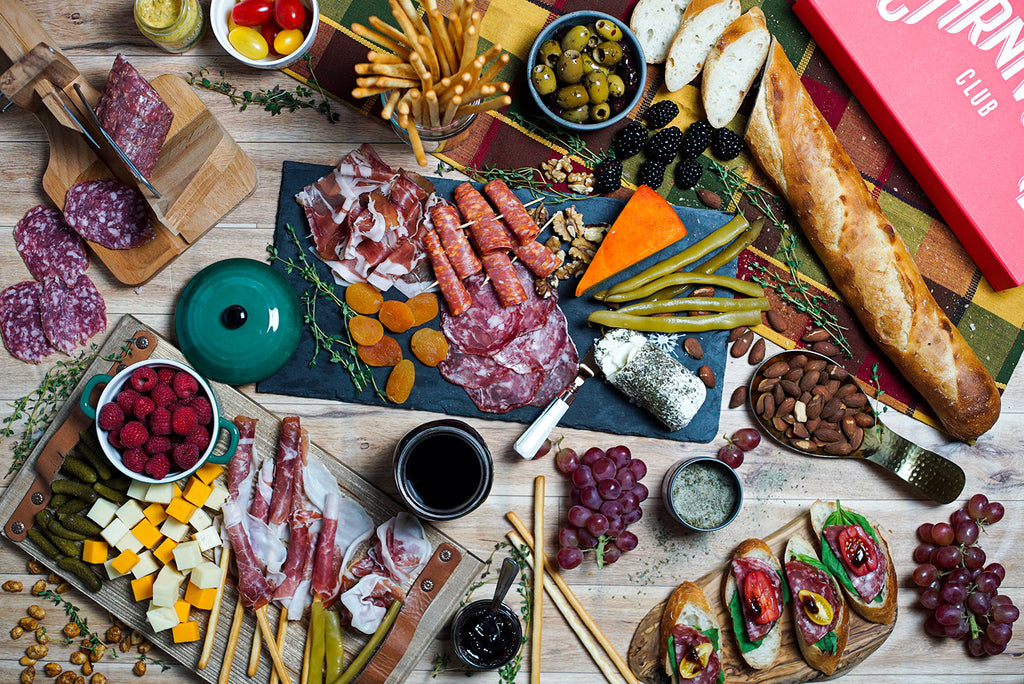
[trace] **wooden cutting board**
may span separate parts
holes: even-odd
[[[797,642],[795,620],[789,602],[784,608],[781,619],[782,641],[777,660],[773,666],[764,670],[752,670],[743,660],[732,633],[730,616],[727,605],[722,601],[722,583],[729,566],[728,562],[694,581],[705,594],[712,612],[717,616],[721,639],[721,658],[727,682],[792,684],[838,677],[850,671],[883,644],[895,627],[895,620],[888,626],[869,622],[850,610],[848,643],[836,672],[830,677],[810,667],[803,659]],[[633,635],[628,651],[628,664],[637,677],[648,684],[668,684],[669,680],[660,661],[660,622],[667,599],[653,608],[641,621]],[[815,539],[808,514],[805,512],[764,539],[781,561],[787,540],[793,535],[799,533],[810,539]]]

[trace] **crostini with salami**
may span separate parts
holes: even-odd
[[[783,558],[786,577],[793,597],[792,605],[796,626],[797,641],[804,658],[809,665],[827,675],[833,675],[840,662],[847,642],[849,610],[839,585],[826,566],[822,564],[812,544],[804,536],[797,534],[789,539]]]
[[[665,672],[672,682],[686,682],[690,684],[720,684],[725,681],[719,654],[720,643],[718,622],[699,586],[686,580],[675,589],[667,602],[662,616],[660,634],[660,648]]]
[[[768,545],[761,539],[748,539],[741,543],[734,554],[723,584],[723,599],[730,613],[733,631],[742,656],[749,666],[755,669],[766,669],[775,662],[782,641],[780,624],[783,607],[790,595],[780,563]]]

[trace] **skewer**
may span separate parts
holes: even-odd
[[[280,612],[276,642],[279,651],[283,646],[284,641],[288,628],[288,607],[282,607]],[[278,684],[278,676],[276,670],[271,673],[270,684]]]
[[[544,568],[543,559],[545,479],[542,475],[535,478],[534,502],[534,528],[535,550],[533,568],[533,601],[531,613],[532,634],[531,639],[531,684],[540,684],[541,660],[541,643],[543,606]]]
[[[207,667],[212,652],[213,642],[216,634],[220,611],[228,570],[231,551],[230,546],[223,546],[220,563],[221,575],[207,627],[206,635],[197,668],[201,670]]]
[[[291,684],[291,680],[284,666],[277,644],[274,640],[274,636],[268,621],[267,614],[267,607],[265,605],[255,610],[255,611],[260,630],[265,644],[270,654],[274,669],[283,684]]]
[[[235,607],[232,622],[226,644],[225,652],[218,684],[228,684],[229,679],[240,631],[244,616],[244,608],[241,596],[239,594]]]
[[[528,207],[539,202],[543,202],[543,198],[537,198],[528,202],[523,205],[524,207]],[[466,228],[474,224],[476,221],[471,221],[457,226],[461,229]],[[496,219],[500,219],[504,218],[504,214],[499,214],[494,217]]]

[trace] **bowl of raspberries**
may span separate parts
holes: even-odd
[[[176,481],[188,476],[207,461],[222,464],[230,460],[237,446],[238,432],[232,422],[220,417],[216,399],[208,383],[192,369],[177,361],[155,359],[130,366],[113,376],[101,374],[90,379],[81,394],[80,405],[86,416],[95,419],[98,438],[105,454],[114,467],[132,479],[154,484]],[[221,428],[228,433],[228,447],[223,454],[213,454]],[[106,383],[94,410],[89,402],[94,387]]]

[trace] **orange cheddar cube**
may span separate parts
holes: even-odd
[[[164,539],[157,548],[153,550],[153,555],[159,560],[166,565],[173,563],[173,549],[179,544],[172,539]]]
[[[147,548],[153,549],[163,536],[154,523],[145,518],[130,530],[134,537]]]
[[[85,540],[83,544],[82,560],[88,563],[95,564],[101,564],[107,562],[108,549],[108,545],[105,541],[91,540]]]
[[[213,481],[223,473],[225,469],[223,466],[208,461],[201,466],[193,475],[207,485],[211,485]]]
[[[194,512],[199,508],[180,497],[175,497],[167,507],[166,512],[168,516],[184,524],[188,523]]]
[[[148,520],[154,525],[159,525],[164,522],[168,516],[163,505],[157,503],[153,503],[146,507],[143,512],[147,520]]]
[[[212,487],[197,478],[193,477],[188,482],[183,491],[183,498],[188,502],[194,505],[198,508],[202,507],[212,492]]]
[[[197,641],[200,636],[199,625],[197,621],[193,620],[191,621],[183,622],[177,625],[172,628],[172,636],[175,643],[181,643]]]
[[[151,599],[153,595],[153,587],[157,574],[153,573],[131,581],[131,587],[135,601],[141,601]]]
[[[201,610],[212,610],[215,601],[217,590],[216,588],[205,589],[201,589],[191,582],[189,582],[185,594],[185,600],[194,607]]]
[[[124,574],[130,572],[133,567],[140,562],[140,557],[134,552],[130,550],[125,550],[116,558],[111,562],[111,566],[119,573]]]
[[[178,483],[172,483],[173,493],[174,498],[180,498],[182,495],[182,490]]]
[[[174,609],[178,616],[181,623],[187,622],[191,608],[191,604],[186,600],[179,598],[174,605]]]

